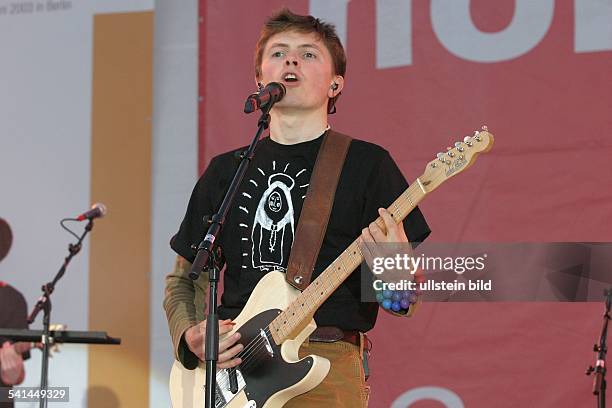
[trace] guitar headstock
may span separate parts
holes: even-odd
[[[488,132],[487,126],[482,126],[481,131],[474,131],[474,135],[465,137],[462,141],[457,141],[452,148],[448,147],[446,152],[442,153],[438,153],[436,158],[428,163],[424,173],[420,178],[422,185],[428,193],[432,191],[445,181],[450,178],[462,172],[474,163],[478,154],[489,151],[492,147],[494,140],[493,135]]]

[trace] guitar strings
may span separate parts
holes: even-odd
[[[250,353],[249,357],[244,358],[242,362],[238,366],[227,369],[229,375],[232,371],[235,372],[239,367],[241,372],[246,372],[249,365],[248,363],[253,362],[254,354],[262,349],[262,347],[265,343],[265,339],[259,336],[254,338],[242,352],[237,355],[239,355],[248,349]],[[221,387],[229,387],[229,377],[227,379],[221,382],[217,381],[217,384]],[[270,337],[269,326],[264,329]],[[254,350],[253,347],[257,347]]]

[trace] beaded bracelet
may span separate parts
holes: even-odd
[[[414,277],[414,280],[417,285],[416,290],[376,290],[376,297],[377,301],[385,310],[394,315],[410,317],[415,311],[421,299],[421,290],[417,287],[426,280],[421,273],[417,273]]]
[[[376,293],[376,298],[379,304],[386,310],[401,314],[406,314],[412,305],[418,303],[418,295],[416,291],[408,290],[378,290]]]

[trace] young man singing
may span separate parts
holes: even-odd
[[[320,147],[330,128],[328,117],[345,85],[346,60],[343,48],[333,26],[310,16],[301,16],[284,9],[265,23],[255,51],[255,78],[260,87],[271,82],[281,82],[286,88],[286,96],[271,109],[270,135],[261,140],[226,220],[219,241],[225,258],[224,291],[219,309],[221,335],[232,330],[232,321],[241,311],[258,281],[271,270],[286,271],[309,182]],[[367,243],[422,242],[430,231],[418,207],[400,225],[396,224],[386,209],[407,187],[407,183],[387,151],[371,143],[352,139],[340,175],[329,220],[312,276],[313,281],[350,244],[358,238]],[[214,158],[194,188],[185,217],[170,246],[178,254],[175,270],[167,278],[164,304],[174,345],[175,356],[186,368],[193,369],[204,357],[205,311],[208,282],[205,275],[193,283],[188,276],[195,254],[191,246],[200,242],[206,230],[201,218],[216,212],[238,164],[237,149]],[[367,406],[369,388],[365,381],[362,363],[363,335],[375,325],[379,304],[360,301],[361,283],[359,271],[354,271],[314,314],[316,325],[340,333],[336,342],[314,334],[300,349],[300,355],[315,354],[331,360],[331,371],[319,386],[287,402],[286,407],[350,407]],[[244,348],[238,332],[219,343],[218,368],[231,368],[242,364],[238,354]],[[385,225],[384,231],[371,221],[382,215]]]

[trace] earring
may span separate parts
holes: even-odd
[[[260,82],[257,82],[258,91],[262,91],[264,89],[264,85]]]
[[[339,86],[338,84],[334,82],[330,88],[335,91],[336,90],[337,90]]]

